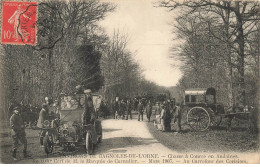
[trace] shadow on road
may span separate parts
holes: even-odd
[[[127,151],[126,147],[131,147],[141,145],[147,145],[155,143],[158,143],[158,141],[157,141],[152,138],[148,138],[132,137],[117,137],[113,138],[103,139],[102,143],[99,145],[95,152],[95,154],[110,153],[118,153],[118,152],[122,153]]]
[[[123,129],[103,129],[103,132],[110,132],[119,131]]]

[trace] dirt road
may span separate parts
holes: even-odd
[[[98,144],[93,154],[97,157],[100,155],[115,153],[130,154],[156,154],[160,155],[162,153],[171,153],[172,151],[160,143],[155,139],[153,137],[149,131],[147,126],[147,122],[138,122],[136,119],[132,120],[120,120],[108,119],[102,121],[103,131],[103,138],[102,143]],[[21,158],[19,161],[14,162],[11,157],[11,141],[9,135],[2,139],[7,142],[2,142],[1,151],[1,158],[4,163],[52,163],[52,158],[58,159],[65,156],[76,155],[83,155],[87,156],[83,148],[79,148],[73,152],[65,152],[60,148],[56,148],[53,154],[50,154],[48,158],[46,156],[43,149],[39,145],[39,139],[38,135],[40,130],[34,130],[28,129],[26,130],[28,142],[28,149],[32,157],[29,159],[22,159],[22,151],[19,152],[17,156]],[[23,149],[20,146],[19,150]],[[59,161],[57,161],[57,162],[64,163]]]
[[[55,148],[53,153],[46,157],[44,150],[39,144],[39,130],[26,129],[28,144],[28,151],[33,156],[29,159],[24,159],[14,162],[11,156],[12,141],[8,133],[9,127],[1,128],[1,155],[2,163],[95,163],[164,163],[161,159],[167,158],[170,155],[178,156],[179,160],[174,157],[174,161],[165,161],[169,163],[182,163],[183,155],[194,151],[202,153],[218,152],[222,153],[243,152],[252,153],[258,150],[258,134],[251,134],[245,130],[239,129],[229,132],[220,129],[214,130],[210,130],[203,132],[193,132],[184,126],[185,133],[181,134],[176,134],[172,132],[164,133],[155,129],[152,123],[148,123],[147,121],[139,122],[135,119],[131,120],[121,120],[107,119],[102,121],[103,131],[103,138],[102,143],[98,144],[94,151],[94,155],[91,157],[86,154],[84,147],[79,147],[73,152],[66,152],[60,147]],[[112,157],[113,161],[111,162],[106,162],[114,155],[123,156],[128,156],[125,158],[119,157]],[[18,154],[18,158],[22,157],[22,149],[20,146]],[[149,162],[149,156],[151,156],[154,161]],[[74,161],[75,159],[79,159],[79,161]],[[141,160],[145,157],[145,161]],[[129,157],[130,155],[136,157]]]
[[[146,122],[139,122],[136,120],[105,120],[102,124],[104,128],[104,132],[103,141],[96,151],[97,155],[99,153],[109,152],[113,153],[114,152],[119,153],[117,152],[128,153],[159,153],[157,154],[168,152],[172,152],[168,148],[164,146],[155,139],[153,137],[149,131],[148,130]]]

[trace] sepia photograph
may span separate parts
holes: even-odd
[[[0,164],[175,164],[260,164],[259,138],[260,118],[260,1],[254,0],[2,0],[0,6],[1,35],[0,56]]]

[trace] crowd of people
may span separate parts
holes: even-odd
[[[137,120],[139,121],[143,121],[143,116],[145,113],[148,121],[150,123],[152,114],[154,114],[157,119],[157,123],[158,123],[162,126],[161,130],[164,131],[171,131],[171,123],[172,121],[177,124],[177,127],[176,132],[181,132],[181,112],[180,105],[176,103],[175,98],[162,100],[157,102],[156,103],[154,99],[137,98],[131,99],[124,100],[126,99],[122,99],[120,100],[117,96],[114,101],[112,103],[112,114],[114,119],[121,119],[125,120],[132,119],[132,111],[138,112],[138,116]],[[154,110],[153,106],[155,106]]]

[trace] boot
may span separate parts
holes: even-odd
[[[28,152],[24,150],[23,153],[24,158],[25,158],[32,157],[26,153]]]
[[[19,159],[16,158],[16,154],[17,150],[15,148],[12,153],[13,160],[15,160],[15,161]]]

